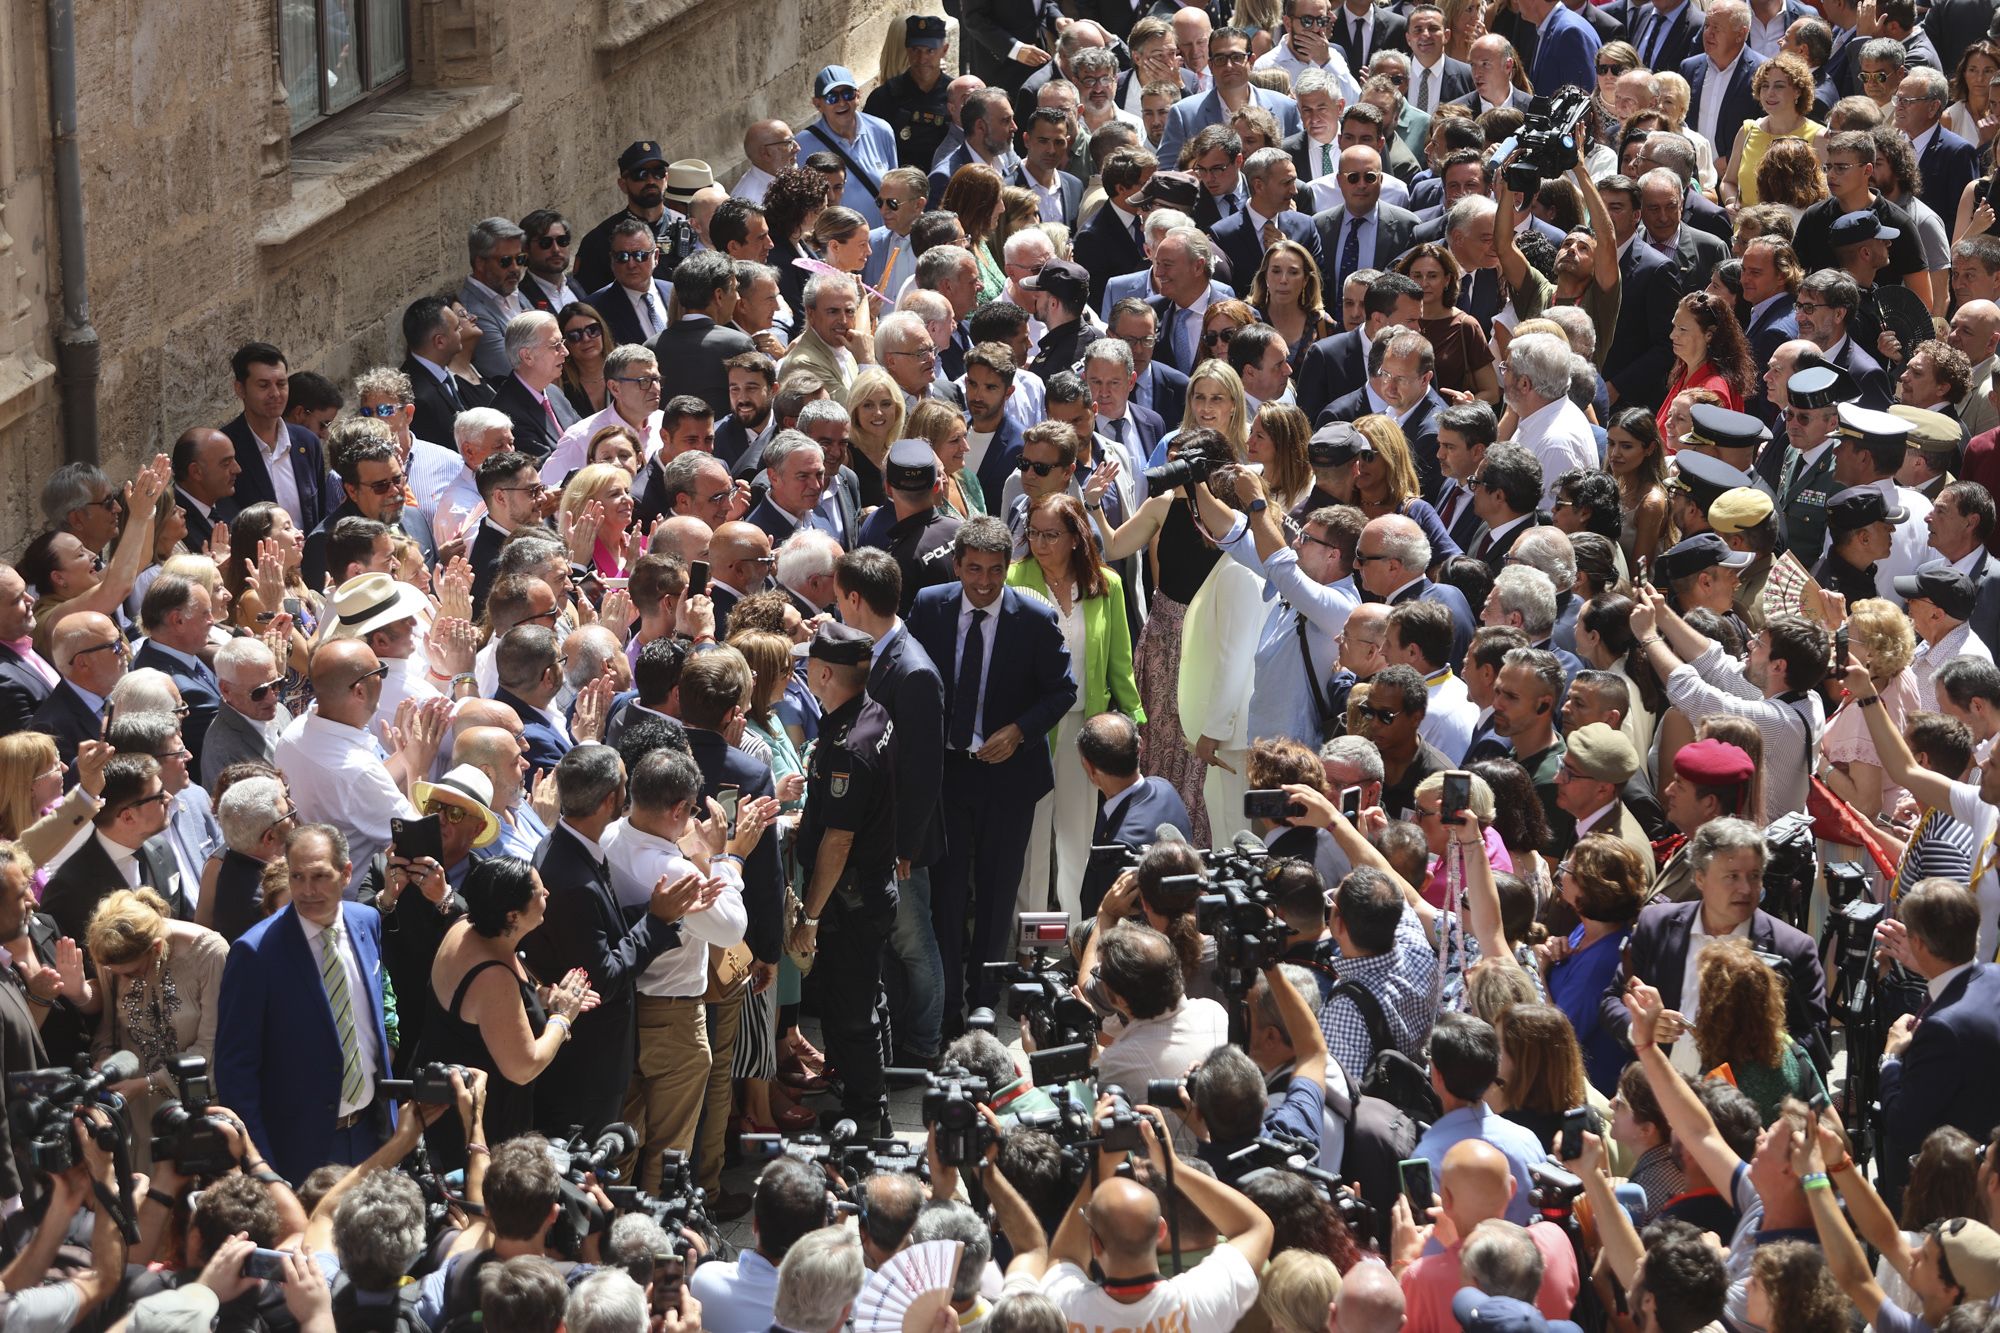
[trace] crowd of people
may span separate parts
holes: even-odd
[[[120,476],[73,461],[41,488],[42,527],[0,571],[0,1037],[14,1143],[0,1158],[7,1326],[429,1333],[840,1333],[908,1245],[957,1246],[938,1329],[1530,1333],[1628,1324],[1638,1333],[1985,1333],[2000,1286],[2000,759],[2000,387],[2000,23],[1983,0],[1262,1],[1110,14],[968,0],[893,24],[873,90],[836,64],[812,78],[812,124],[751,123],[738,181],[642,140],[616,156],[614,212],[585,232],[555,207],[469,221],[466,275],[403,310],[404,359],[336,383],[251,340],[227,367],[242,412]],[[887,1071],[931,1070],[926,1152],[895,1155]],[[754,1244],[733,1257],[709,1224],[749,1215]],[[765,1161],[752,1194],[724,1186],[736,1160]]]

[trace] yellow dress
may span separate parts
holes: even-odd
[[[1743,207],[1753,206],[1759,202],[1756,179],[1760,165],[1771,144],[1781,138],[1799,138],[1809,142],[1824,131],[1824,127],[1809,120],[1802,122],[1798,129],[1786,135],[1774,135],[1766,128],[1765,117],[1746,122],[1744,149],[1738,168],[1739,199]]]

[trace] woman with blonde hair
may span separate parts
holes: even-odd
[[[150,888],[116,890],[103,899],[90,919],[84,945],[96,967],[96,979],[86,984],[78,1007],[101,1016],[92,1054],[99,1065],[115,1051],[129,1051],[139,1057],[142,1075],[107,1088],[128,1098],[133,1124],[149,1124],[159,1103],[177,1094],[168,1063],[181,1055],[212,1058],[223,971],[229,945],[218,933],[193,923],[174,920],[167,902]],[[144,1135],[134,1135],[134,1166],[151,1165]]]
[[[1005,203],[1001,173],[984,163],[969,163],[955,170],[946,186],[938,207],[957,216],[966,238],[966,246],[974,255],[978,265],[979,285],[975,305],[982,305],[995,299],[1005,290],[1005,278],[1001,259],[990,243],[1003,224]]]
[[[1732,169],[1721,183],[1724,204],[1750,206],[1763,202],[1759,187],[1759,168],[1770,148],[1783,139],[1796,139],[1809,145],[1824,129],[1808,118],[1814,106],[1816,80],[1809,66],[1796,55],[1782,51],[1757,67],[1752,76],[1752,92],[1765,113],[1760,117],[1743,121],[1738,129],[1727,159]]]
[[[1654,77],[1659,96],[1654,109],[1668,121],[1667,127],[1689,139],[1695,147],[1697,156],[1696,179],[1703,191],[1713,194],[1717,186],[1717,159],[1714,144],[1686,122],[1693,94],[1688,81],[1676,71],[1657,71]]]
[[[1447,36],[1445,55],[1454,60],[1469,64],[1473,44],[1488,31],[1485,19],[1485,5],[1483,0],[1440,0]]]
[[[1421,498],[1421,485],[1407,440],[1400,426],[1389,416],[1371,413],[1354,420],[1354,427],[1372,447],[1357,453],[1354,463],[1355,477],[1354,502],[1369,519],[1398,513],[1419,524],[1430,544],[1434,563],[1462,553],[1432,506]]]
[[[896,440],[905,437],[906,409],[902,392],[886,371],[877,366],[859,370],[849,388],[845,402],[850,418],[848,465],[856,472],[861,506],[872,507],[887,502],[884,474],[888,452]]]
[[[1903,731],[1910,715],[1922,707],[1915,676],[1910,666],[1915,654],[1915,633],[1907,616],[1893,602],[1869,597],[1848,606],[1845,623],[1850,659],[1867,667],[1886,716],[1896,731]],[[1819,776],[1835,794],[1852,804],[1865,820],[1895,813],[1905,790],[1887,779],[1860,708],[1851,698],[1843,701],[1828,723],[1821,744]],[[1837,628],[1840,622],[1836,615],[1828,617]]]
[[[1246,446],[1247,461],[1263,468],[1263,479],[1269,500],[1281,510],[1291,511],[1311,493],[1315,479],[1309,456],[1310,422],[1303,411],[1293,405],[1274,401],[1262,404],[1250,426]]]
[[[1761,960],[1746,940],[1724,939],[1707,944],[1699,956],[1696,1019],[1690,1024],[1703,1071],[1712,1071],[1727,1065],[1732,1082],[1757,1105],[1765,1125],[1775,1122],[1787,1097],[1807,1102],[1825,1090],[1807,1051],[1790,1037],[1786,1027],[1784,985],[1770,965]]]
[[[1274,1257],[1260,1277],[1258,1307],[1274,1333],[1322,1333],[1329,1325],[1329,1311],[1341,1287],[1341,1275],[1333,1260],[1325,1255],[1293,1248]]]
[[[969,445],[967,422],[962,413],[949,403],[934,399],[925,399],[911,412],[905,430],[908,436],[928,442],[938,457],[940,474],[944,481],[944,503],[962,519],[985,514],[989,506],[976,474],[965,466]]]
[[[54,738],[44,733],[24,730],[0,736],[0,840],[17,841],[38,866],[52,861],[65,847],[89,834],[103,784],[104,767],[114,752],[102,741],[83,741],[76,759],[78,782],[64,791],[65,771]]]
[[[1211,430],[1220,435],[1236,459],[1243,457],[1248,431],[1247,402],[1241,380],[1236,371],[1222,358],[1210,358],[1199,363],[1189,378],[1182,421],[1162,438],[1155,451],[1156,458],[1162,456],[1176,437],[1191,430]]]
[[[1464,1009],[1497,1029],[1506,1013],[1516,1006],[1541,1003],[1544,998],[1535,977],[1509,960],[1482,957],[1465,971]]]
[[[1277,330],[1287,343],[1289,358],[1295,366],[1313,343],[1340,330],[1338,323],[1325,308],[1322,278],[1318,265],[1303,245],[1283,237],[1266,250],[1248,299],[1262,320]]]
[[[589,567],[601,576],[618,577],[627,573],[628,533],[632,524],[634,505],[631,494],[631,477],[623,468],[609,464],[592,464],[580,469],[563,489],[558,509],[559,531],[567,537],[578,524],[596,522],[596,535],[589,559]]]

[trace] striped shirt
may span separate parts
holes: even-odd
[[[1898,865],[1891,892],[1891,903],[1899,902],[1910,889],[1926,878],[1941,877],[1964,883],[1969,883],[1976,849],[1973,830],[1948,812],[1926,807]]]

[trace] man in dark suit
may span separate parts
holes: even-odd
[[[1434,5],[1413,9],[1409,15],[1405,36],[1410,58],[1409,79],[1406,91],[1412,105],[1424,114],[1434,117],[1439,105],[1460,98],[1474,89],[1470,65],[1446,55],[1448,32],[1441,12],[1432,12]]]
[[[197,426],[185,431],[176,441],[171,454],[176,500],[188,529],[183,544],[191,551],[201,551],[209,545],[216,523],[227,525],[239,510],[233,497],[241,470],[232,440],[219,430]]]
[[[513,711],[522,724],[521,739],[530,768],[538,772],[553,770],[576,744],[562,715],[550,706],[564,683],[556,632],[541,624],[520,624],[507,631],[499,643],[495,661],[499,684],[494,700]]]
[[[1888,1033],[1879,1092],[1883,1118],[1882,1164],[1892,1198],[1907,1177],[1907,1164],[1932,1131],[1947,1124],[1983,1142],[2000,1120],[2000,967],[1976,960],[1981,906],[1964,885],[1933,877],[1904,892],[1895,920],[1881,926],[1893,954],[1926,981],[1930,999],[1919,1016],[1899,1016]]]
[[[1683,62],[1700,52],[1702,37],[1702,10],[1690,0],[1633,0],[1628,24],[1633,34],[1632,41],[1639,51],[1642,65],[1652,70],[1679,69]]]
[[[1406,34],[1407,20],[1401,12],[1375,5],[1372,0],[1347,0],[1346,4],[1332,13],[1333,40],[1345,54],[1349,69],[1358,74],[1366,69],[1376,53],[1385,50],[1407,51]]]
[[[1055,32],[1060,15],[1053,0],[965,0],[960,18],[965,59],[971,73],[1010,93],[1019,88],[1036,68],[1052,59],[1042,44],[1044,31]]]
[[[1694,830],[1686,849],[1698,898],[1648,907],[1639,916],[1630,942],[1629,963],[1611,980],[1599,1004],[1599,1024],[1621,1043],[1629,1044],[1629,1025],[1622,998],[1626,980],[1636,976],[1659,990],[1666,1009],[1677,1009],[1694,997],[1684,987],[1690,953],[1698,940],[1744,937],[1753,949],[1785,959],[1786,1029],[1822,1063],[1828,1053],[1824,975],[1811,938],[1758,908],[1766,851],[1761,831],[1748,821],[1725,817],[1710,820]]]
[[[581,967],[601,1002],[574,1020],[571,1037],[535,1084],[536,1124],[560,1133],[579,1123],[590,1136],[619,1117],[636,1051],[635,998],[637,977],[661,952],[681,945],[678,921],[685,912],[707,910],[717,895],[693,877],[655,885],[646,911],[631,921],[619,908],[600,843],[604,832],[624,807],[625,773],[615,750],[591,743],[572,750],[555,769],[561,817],[536,854],[536,866],[549,893],[542,926],[523,941],[523,953],[538,976],[559,980]]]
[[[523,257],[526,262],[526,271],[517,290],[535,310],[557,314],[570,303],[586,300],[586,290],[570,273],[570,262],[578,236],[567,218],[553,209],[538,209],[521,219],[520,225],[525,235]]]
[[[1091,847],[1122,847],[1135,851],[1156,841],[1159,829],[1167,825],[1177,830],[1184,839],[1192,837],[1190,817],[1179,793],[1163,778],[1140,774],[1138,727],[1122,713],[1103,713],[1087,720],[1077,736],[1077,756],[1056,755],[1056,763],[1078,762],[1102,800],[1091,840]],[[1107,892],[1128,863],[1123,855],[1092,854],[1080,895],[1083,916],[1093,917]]]
[[[1922,198],[1954,206],[1979,169],[1979,148],[1939,123],[1951,95],[1945,76],[1937,69],[1916,65],[1905,74],[1892,109],[1893,121],[1915,147],[1922,180]]]
[[[1060,168],[1069,160],[1069,146],[1072,129],[1069,119],[1062,111],[1052,107],[1039,107],[1024,119],[1023,140],[1026,150],[1021,162],[1008,183],[1029,189],[1041,196],[1052,196],[1059,216],[1047,217],[1048,203],[1043,206],[1044,220],[1061,222],[1072,230],[1076,228],[1083,187],[1079,178]]]
[[[1492,107],[1511,106],[1526,114],[1531,102],[1531,97],[1513,84],[1517,58],[1514,46],[1505,36],[1488,32],[1476,40],[1471,48],[1469,62],[1474,89],[1455,100],[1455,104],[1464,107],[1475,119]]]
[[[1640,180],[1640,229],[1634,244],[1647,246],[1675,264],[1682,292],[1698,291],[1706,287],[1714,267],[1729,256],[1728,246],[1713,236],[1683,223],[1684,187],[1675,174],[1662,168],[1650,171]]]
[[[1522,531],[1549,522],[1548,515],[1539,508],[1546,483],[1539,463],[1531,452],[1516,443],[1495,444],[1486,451],[1472,488],[1472,508],[1488,530],[1468,553],[1486,562],[1496,577],[1506,563],[1509,550]]]
[[[1251,84],[1248,37],[1239,30],[1226,28],[1214,31],[1208,40],[1209,71],[1216,85],[1205,93],[1183,99],[1170,107],[1157,156],[1163,164],[1177,163],[1181,148],[1207,127],[1227,124],[1231,107],[1244,105],[1246,99],[1270,112],[1278,120],[1280,138],[1294,134],[1301,128],[1296,105],[1290,97]]]
[[[413,301],[406,309],[401,323],[408,353],[400,368],[410,379],[417,409],[410,427],[415,437],[448,448],[457,448],[453,427],[458,412],[492,404],[494,389],[485,383],[474,384],[459,377],[447,367],[460,355],[462,338],[458,317],[447,299],[430,295]]]
[[[1076,700],[1077,685],[1054,612],[1048,604],[1004,585],[1014,543],[1004,521],[980,516],[961,526],[953,541],[953,565],[959,581],[922,590],[915,600],[907,627],[945,677],[946,752],[941,790],[946,849],[934,880],[933,914],[943,962],[946,1024],[955,1027],[963,1003],[966,965],[963,936],[968,912],[973,918],[974,1005],[991,1004],[997,985],[981,965],[1012,952],[1008,934],[1020,881],[1023,854],[1036,802],[1054,786],[1049,753],[1041,738]]]
[[[553,390],[568,354],[555,317],[537,311],[517,318],[535,323],[523,325],[523,341],[509,354],[514,371],[496,384],[491,406],[507,415],[514,426],[514,449],[539,462],[553,450],[562,433],[580,418],[564,394]]]
[[[589,294],[587,301],[606,321],[607,346],[628,343],[648,344],[666,329],[672,288],[654,276],[660,252],[650,226],[639,219],[627,219],[613,228],[610,253],[613,281]]]
[[[1684,289],[1678,267],[1646,242],[1639,225],[1639,189],[1629,178],[1616,177],[1602,183],[1601,192],[1614,224],[1614,241],[1624,247],[1620,257],[1621,299],[1609,350],[1604,358],[1603,375],[1618,395],[1618,403],[1657,408],[1670,374],[1673,358],[1669,337],[1674,316]]]
[[[1733,144],[1736,129],[1747,120],[1755,120],[1762,112],[1752,89],[1753,74],[1766,58],[1748,46],[1751,19],[1748,10],[1712,9],[1703,18],[1702,51],[1689,56],[1678,69],[1691,88],[1685,124],[1715,142],[1717,138]],[[1711,110],[1704,101],[1709,80],[1727,79],[1719,109]],[[1718,159],[1730,150],[1726,147],[1716,148]]]
[[[874,547],[846,552],[836,564],[837,609],[843,623],[871,635],[877,648],[866,691],[892,718],[891,755],[895,780],[899,904],[887,951],[901,967],[888,969],[901,983],[888,985],[899,1066],[905,1056],[934,1058],[942,1042],[943,970],[933,922],[932,869],[944,856],[944,829],[940,805],[945,753],[944,684],[937,665],[896,614],[901,602],[902,576],[894,557]]]
[[[1751,306],[1751,316],[1744,330],[1754,364],[1760,368],[1769,366],[1778,347],[1799,337],[1792,290],[1798,276],[1796,259],[1792,257],[1788,244],[1778,237],[1758,237],[1749,242],[1742,256],[1743,300]],[[1748,408],[1769,424],[1776,419],[1777,410],[1764,395],[1761,373],[1757,392]]]
[[[1362,388],[1367,378],[1365,347],[1385,327],[1395,324],[1414,329],[1421,311],[1421,288],[1405,275],[1384,272],[1370,283],[1364,302],[1363,328],[1336,334],[1310,345],[1297,370],[1297,404],[1314,422],[1333,400]]]
[[[1338,172],[1342,206],[1316,213],[1311,221],[1317,230],[1330,299],[1337,300],[1349,275],[1363,269],[1386,270],[1393,259],[1409,247],[1417,222],[1414,213],[1381,202],[1382,161],[1379,151],[1357,144],[1341,151]]]
[[[179,689],[187,714],[182,721],[183,739],[192,756],[191,764],[198,772],[203,740],[220,706],[219,684],[211,667],[197,655],[206,644],[215,619],[207,590],[202,584],[173,573],[161,573],[149,587],[142,603],[141,621],[148,640],[134,657],[133,668],[153,668],[165,672]]]
[[[77,612],[63,618],[52,636],[52,664],[61,678],[39,703],[29,722],[30,729],[51,735],[69,772],[67,781],[75,782],[75,756],[81,741],[99,739],[104,729],[105,701],[130,665],[130,650],[123,636],[109,618],[94,612]]]
[[[1125,356],[1088,355],[1084,364],[1084,378],[1096,411],[1096,432],[1124,448],[1127,458],[1142,461],[1149,458],[1167,428],[1160,414],[1140,405],[1134,398],[1138,378],[1131,346],[1125,343]],[[1114,337],[1099,342],[1123,342]]]
[[[779,431],[764,452],[764,472],[768,487],[761,501],[744,519],[769,535],[773,549],[782,544],[801,527],[815,528],[841,540],[836,520],[820,511],[820,503],[828,488],[824,449],[801,431]]]
[[[196,888],[182,883],[171,841],[166,833],[170,795],[165,792],[159,762],[148,754],[115,755],[104,767],[102,804],[93,820],[94,830],[60,866],[42,891],[41,909],[55,917],[68,937],[83,941],[91,918],[101,901],[117,888],[147,886],[158,892],[179,919],[192,920]]]
[[[733,310],[735,300],[733,263],[725,257],[706,250],[681,263],[674,274],[673,289],[682,310],[680,319],[659,333],[650,345],[658,360],[662,401],[682,395],[698,396],[708,403],[718,421],[729,417],[731,407],[726,360],[756,350],[751,338],[723,320],[724,311]]]
[[[34,601],[29,595],[26,583],[12,566],[0,564],[0,735],[24,730],[60,680],[55,670],[27,642],[32,634]]]
[[[1211,231],[1212,242],[1229,258],[1233,286],[1238,296],[1247,297],[1259,272],[1272,228],[1281,236],[1306,247],[1318,267],[1324,269],[1320,237],[1312,218],[1293,208],[1297,182],[1296,167],[1283,149],[1266,147],[1251,155],[1242,169],[1247,189],[1246,207],[1220,220]]]
[[[1838,270],[1824,270],[1807,275],[1796,292],[1794,311],[1801,339],[1814,343],[1829,366],[1844,372],[1859,391],[1858,406],[1885,411],[1894,400],[1891,382],[1880,362],[1850,336],[1861,293],[1851,277]]]
[[[1366,600],[1385,602],[1392,606],[1417,599],[1443,604],[1453,620],[1451,662],[1454,667],[1462,663],[1476,628],[1474,613],[1461,592],[1451,585],[1434,583],[1425,576],[1425,562],[1417,557],[1429,555],[1429,546],[1415,520],[1394,513],[1370,521],[1356,546],[1356,580]]]
[[[1072,247],[1073,259],[1091,275],[1091,301],[1095,306],[1109,279],[1139,272],[1148,266],[1143,239],[1143,221],[1129,205],[1142,180],[1144,158],[1137,149],[1122,149],[1112,153],[1103,166],[1100,178],[1106,192],[1106,200],[1076,234]]]
[[[960,110],[958,119],[965,140],[933,168],[929,176],[929,206],[936,209],[953,174],[963,166],[978,163],[994,166],[1005,178],[1017,163],[1013,148],[1016,125],[1013,103],[1002,87],[990,87],[977,90],[968,95]]]
[[[385,1021],[380,913],[373,907],[342,900],[352,874],[344,836],[330,825],[308,825],[292,831],[286,849],[292,900],[286,908],[253,927],[230,945],[216,1021],[213,1068],[217,1095],[243,1120],[252,1142],[277,1173],[298,1180],[324,1163],[362,1163],[394,1130],[390,1099],[376,1095],[376,1080],[392,1075]],[[602,990],[604,983],[594,972],[590,984]]]
[[[317,527],[333,504],[321,442],[312,432],[285,422],[283,415],[290,391],[287,364],[282,352],[271,344],[253,342],[240,347],[232,358],[233,389],[244,411],[221,428],[233,445],[240,470],[234,493],[239,509],[258,502],[279,502],[303,532]],[[273,467],[285,470],[280,485],[274,481]]]
[[[496,577],[501,549],[510,537],[540,523],[538,500],[540,485],[534,462],[524,454],[508,451],[488,458],[479,471],[479,491],[487,512],[475,530],[467,558],[473,569],[472,601],[475,617],[482,613]]]

